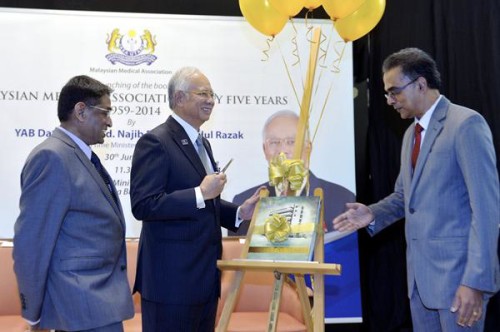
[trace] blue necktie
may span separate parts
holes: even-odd
[[[213,171],[211,163],[209,159],[208,160],[208,155],[203,143],[201,133],[196,140],[197,150],[198,154],[207,174],[209,174],[213,173]]]
[[[94,166],[98,172],[108,188],[114,200],[117,202],[117,199],[111,185],[111,179],[109,175],[108,175],[100,161],[99,157],[93,152],[92,151],[91,157],[91,161]]]

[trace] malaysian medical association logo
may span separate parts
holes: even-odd
[[[144,30],[143,34],[139,35],[135,30],[129,30],[126,34],[122,34],[118,28],[115,28],[107,37],[106,43],[108,46],[108,51],[111,52],[105,56],[114,66],[117,62],[129,66],[134,66],[145,63],[150,66],[157,58],[153,53],[155,52],[156,40],[149,30]]]

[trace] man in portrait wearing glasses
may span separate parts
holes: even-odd
[[[299,118],[297,114],[290,110],[281,110],[271,115],[266,121],[262,130],[263,146],[263,152],[268,163],[282,152],[290,159],[293,154]],[[323,189],[324,193],[324,213],[326,224],[328,231],[333,231],[332,221],[335,216],[345,211],[345,205],[346,203],[355,201],[355,196],[351,191],[340,185],[326,181],[315,176],[313,172],[309,172],[310,195],[312,195],[314,189],[319,187]],[[258,185],[242,192],[234,196],[233,203],[240,204],[254,193],[257,188],[264,186],[270,191],[270,196],[276,196],[275,188],[270,186],[268,182]],[[249,222],[247,219],[236,232],[230,232],[229,235],[246,235],[249,226]],[[329,236],[334,234],[332,233],[324,238],[327,243]]]
[[[346,210],[346,203],[355,201],[355,195],[348,189],[340,185],[317,177],[311,170],[309,176],[309,193],[303,190],[302,195],[314,195],[314,188],[322,188],[324,196],[324,216],[326,231],[324,236],[325,248],[325,262],[341,264],[342,268],[342,276],[325,276],[325,298],[326,312],[337,317],[355,317],[361,309],[359,288],[360,282],[358,256],[358,240],[357,233],[349,234],[335,231],[332,224],[333,218]],[[290,110],[281,110],[272,114],[265,122],[262,131],[262,146],[265,157],[268,163],[282,152],[290,159],[293,155],[299,119],[298,114]],[[234,196],[233,202],[239,204],[250,196],[259,188],[263,186],[269,190],[270,196],[276,196],[275,188],[269,185],[269,181]],[[228,232],[228,236],[246,236],[250,222],[246,219],[236,232]],[[312,286],[310,278],[306,278],[307,285]]]
[[[28,322],[32,331],[40,330],[110,332],[123,332],[122,321],[133,317],[134,310],[126,268],[125,235],[125,221],[115,187],[111,179],[90,146],[104,142],[105,132],[113,124],[109,115],[111,108],[110,96],[112,89],[89,76],[75,76],[61,90],[58,102],[58,117],[61,125],[29,154],[21,175],[20,213],[15,225],[13,258],[22,307],[22,315]]]
[[[348,204],[348,210],[334,219],[335,228],[341,231],[350,231],[365,227],[372,236],[404,217],[407,249],[407,267],[408,289],[414,331],[483,331],[486,304],[488,300],[499,288],[500,277],[497,251],[500,215],[499,182],[491,131],[483,117],[475,111],[452,103],[439,92],[440,76],[435,62],[427,53],[415,48],[408,48],[392,54],[384,61],[382,69],[387,101],[404,119],[414,118],[414,122],[406,131],[403,139],[399,175],[392,194],[375,204],[368,206],[358,203]]]
[[[139,244],[138,265],[134,290],[141,294],[142,324],[144,332],[171,331],[214,331],[216,312],[221,287],[220,274],[216,262],[222,255],[222,241],[221,226],[235,231],[243,219],[250,219],[259,197],[257,192],[239,206],[221,199],[220,195],[227,181],[225,174],[217,169],[209,142],[200,133],[200,128],[210,117],[215,103],[213,90],[207,77],[195,67],[184,67],[175,72],[168,83],[169,105],[173,112],[164,123],[151,130],[139,139],[133,155],[131,177],[131,202],[133,215],[143,223]]]

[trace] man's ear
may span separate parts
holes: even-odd
[[[266,145],[265,144],[267,143],[263,142],[262,147],[264,155],[266,158],[267,159],[266,149]]]
[[[175,91],[174,94],[174,106],[180,104],[183,100],[185,97],[185,93],[182,91]]]
[[[427,86],[427,82],[425,78],[424,77],[420,77],[417,81],[419,91],[420,90],[425,90],[423,89]]]
[[[84,121],[85,117],[85,115],[84,111],[86,107],[85,103],[81,102],[77,102],[79,103],[76,103],[73,110],[75,118],[76,118],[80,121]]]

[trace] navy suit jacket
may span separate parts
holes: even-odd
[[[144,299],[165,304],[184,304],[189,305],[206,303],[215,292],[220,293],[220,273],[215,262],[221,257],[222,247],[220,226],[236,231],[235,224],[237,205],[222,200],[218,197],[211,200],[205,201],[206,207],[199,210],[196,205],[195,187],[199,186],[206,174],[195,148],[181,125],[170,116],[166,122],[153,129],[138,140],[133,156],[131,176],[131,202],[133,215],[143,223],[140,239],[136,280],[134,290],[139,291]],[[204,138],[204,144],[213,165],[215,164],[209,142]]]
[[[324,195],[324,218],[328,231],[333,231],[333,226],[332,221],[334,217],[344,212],[346,208],[345,204],[349,202],[355,202],[355,195],[350,191],[344,187],[324,180],[316,177],[311,171],[309,177],[309,181],[311,190],[311,194],[313,193],[315,188],[322,188]],[[242,204],[247,199],[261,186],[265,186],[269,191],[269,196],[276,196],[274,187],[269,186],[268,182],[244,191],[241,193],[234,196],[233,201],[236,204]],[[250,221],[244,221],[236,232],[229,232],[229,235],[234,235],[243,236],[247,233]],[[302,194],[305,195],[305,189]]]
[[[28,157],[21,175],[22,194],[20,200],[20,214],[15,225],[13,259],[22,305],[22,316],[31,321],[40,320],[40,328],[67,330],[87,330],[115,323],[133,317],[134,311],[126,270],[125,221],[120,204],[114,200],[107,186],[88,158],[75,142],[62,131],[56,128],[52,135],[34,149]]]

